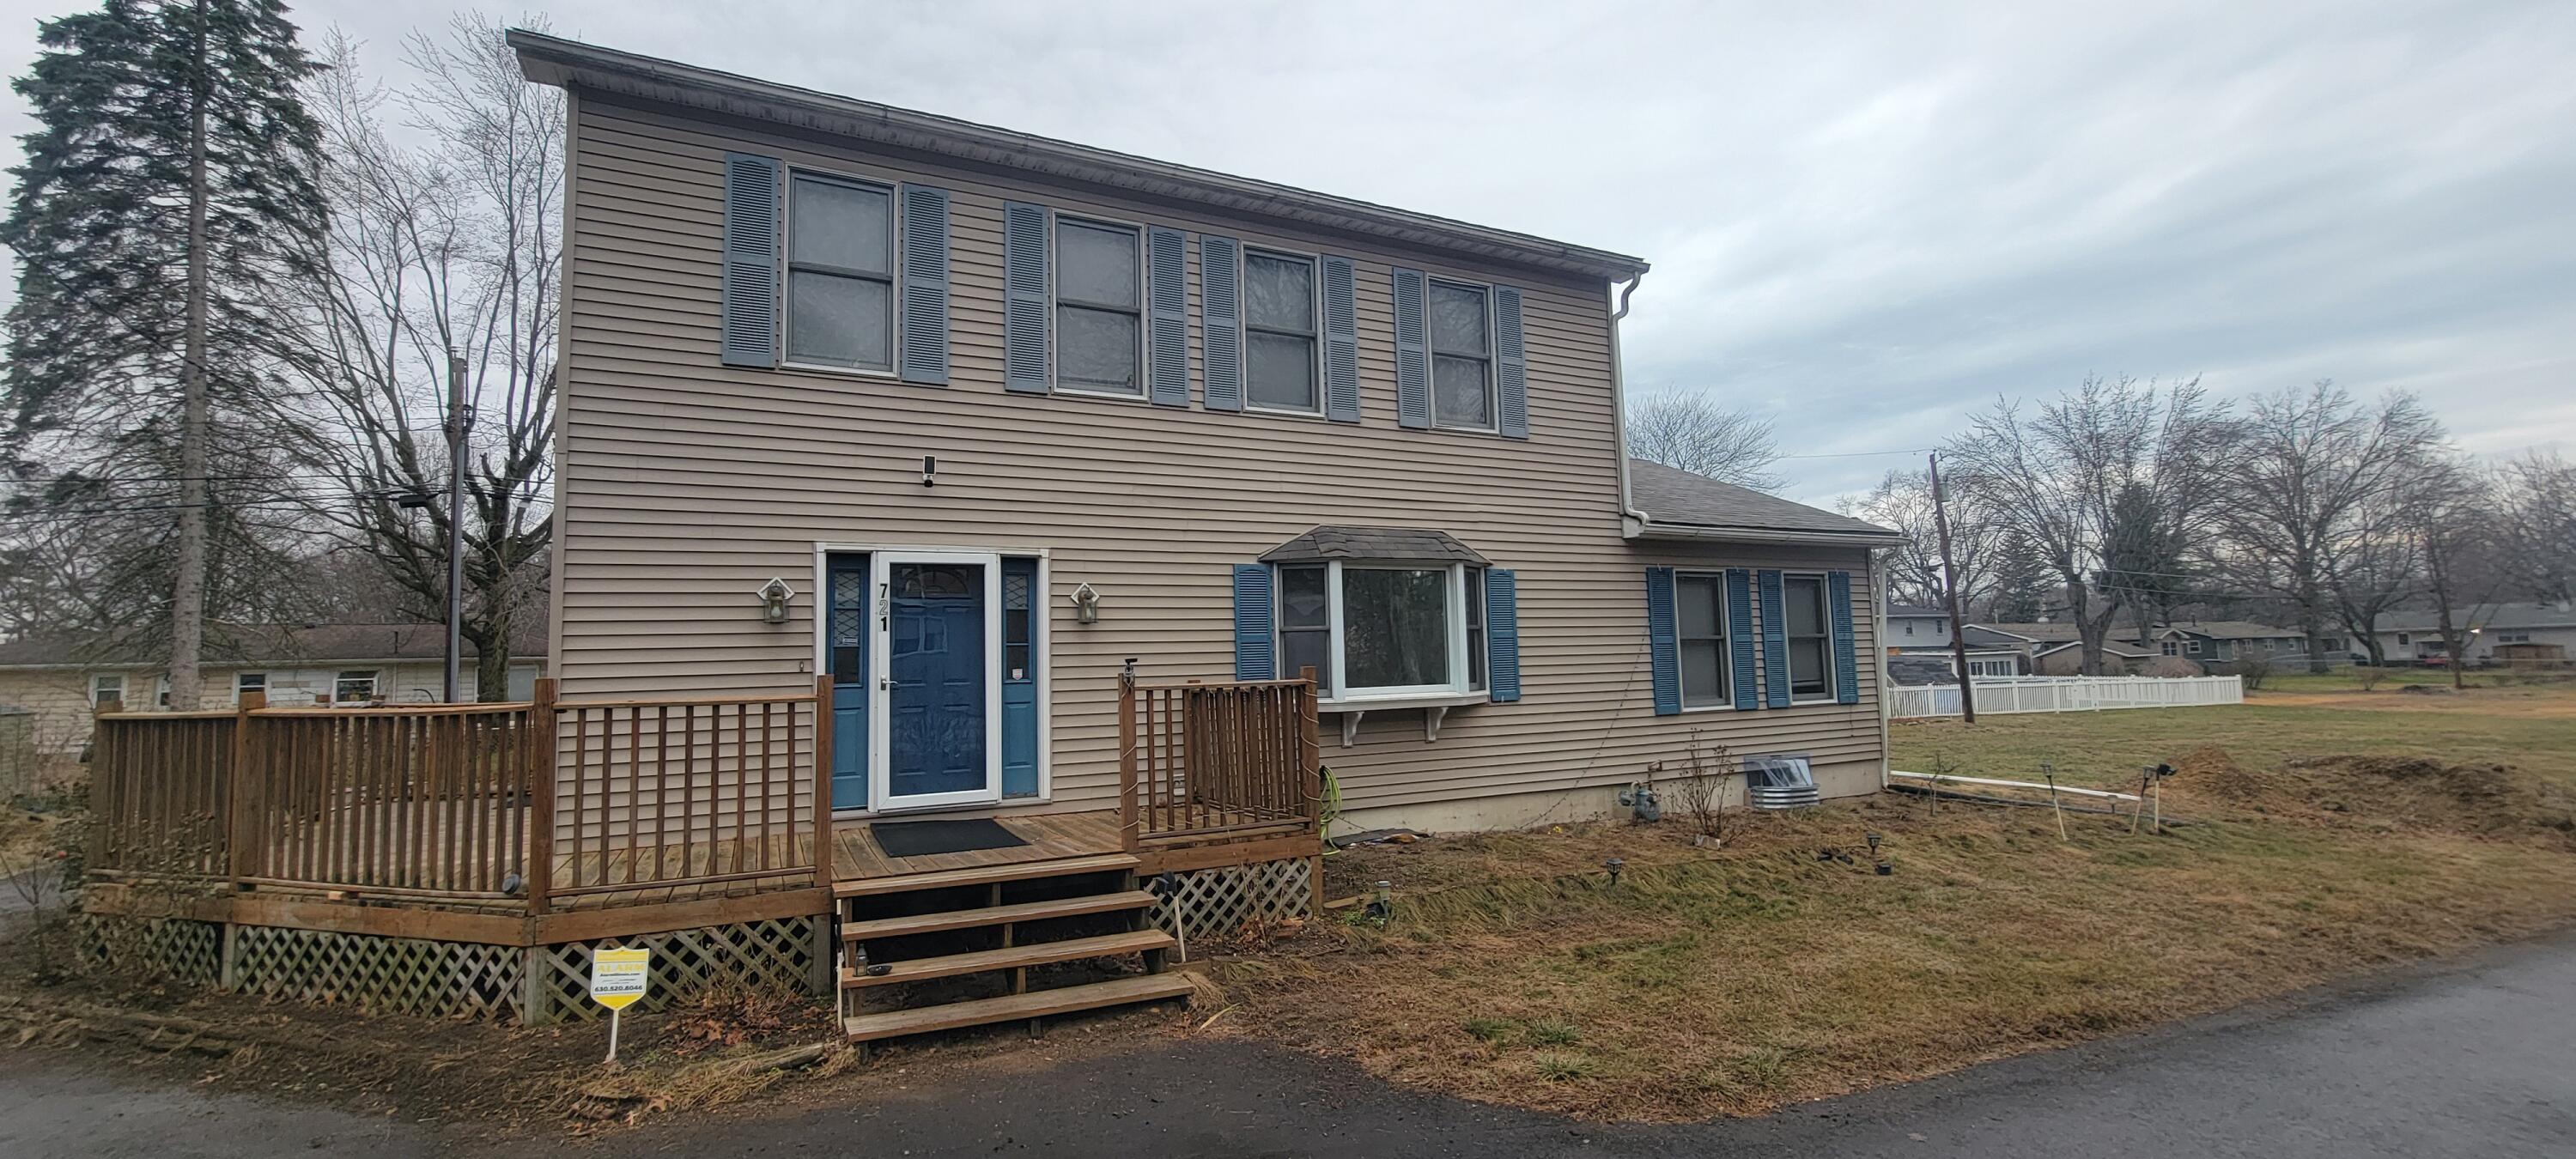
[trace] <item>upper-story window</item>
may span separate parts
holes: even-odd
[[[895,261],[894,192],[888,187],[798,172],[790,180],[789,235],[787,273],[786,362],[877,372],[892,372],[895,358]]]
[[[1133,227],[1103,224],[1059,217],[1056,232],[1055,311],[1057,330],[1057,376],[1059,388],[1134,396],[1142,394],[1142,287],[1139,231]]]
[[[1486,288],[1434,280],[1429,283],[1429,333],[1432,361],[1433,419],[1438,427],[1489,431],[1495,427],[1489,292]]]
[[[1244,256],[1243,303],[1247,345],[1248,396],[1251,407],[1311,414],[1320,411],[1318,383],[1316,268],[1313,259],[1254,250]]]

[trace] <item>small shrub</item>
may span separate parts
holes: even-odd
[[[1550,1082],[1573,1081],[1590,1077],[1597,1073],[1597,1064],[1587,1057],[1573,1054],[1551,1053],[1534,1056],[1533,1066],[1539,1077]]]
[[[2387,673],[2384,668],[2370,665],[2356,665],[2354,669],[2355,680],[2360,689],[2365,692],[2372,691],[2385,680]]]
[[[2248,692],[2259,691],[2273,670],[2273,665],[2267,657],[2257,656],[2237,661],[2227,667],[2224,674],[2240,676],[2243,689]]]
[[[1533,1045],[1544,1046],[1558,1046],[1572,1044],[1581,1037],[1578,1029],[1567,1023],[1549,1021],[1533,1023],[1529,1026],[1526,1033],[1527,1040]]]

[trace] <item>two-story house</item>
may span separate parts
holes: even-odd
[[[900,817],[1060,819],[1120,817],[1121,759],[1158,738],[1120,707],[1126,682],[1315,680],[1325,787],[1345,826],[1451,830],[1599,816],[1652,763],[1723,744],[1750,777],[1811,779],[1826,797],[1877,791],[1885,764],[1873,550],[1900,537],[1864,522],[1624,457],[1619,325],[1647,264],[1634,257],[517,31],[509,37],[529,78],[567,90],[571,115],[551,652],[564,703],[650,697],[787,695],[830,681],[829,804],[868,874],[920,869],[881,840]]]

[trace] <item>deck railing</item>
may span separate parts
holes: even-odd
[[[648,892],[667,899],[678,887],[801,888],[830,882],[827,793],[831,741],[828,685],[793,695],[558,703],[549,679],[530,702],[349,708],[270,708],[253,692],[232,712],[100,714],[92,760],[92,829],[87,868],[99,877],[222,880],[241,887],[296,887],[375,895],[477,900],[521,899],[537,915],[561,898]]]
[[[1314,829],[1320,818],[1321,792],[1316,687],[1311,669],[1296,680],[1143,685],[1122,678],[1120,701],[1120,821],[1126,849],[1133,851],[1157,841],[1254,836]]]

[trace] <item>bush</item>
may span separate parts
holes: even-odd
[[[2245,691],[2251,692],[2259,690],[2273,670],[2272,662],[2266,657],[2259,656],[2239,660],[2227,666],[2223,674],[2239,676]]]
[[[2366,692],[2374,690],[2387,677],[2385,668],[2367,665],[2355,665],[2354,672],[2356,681],[2360,689]]]

